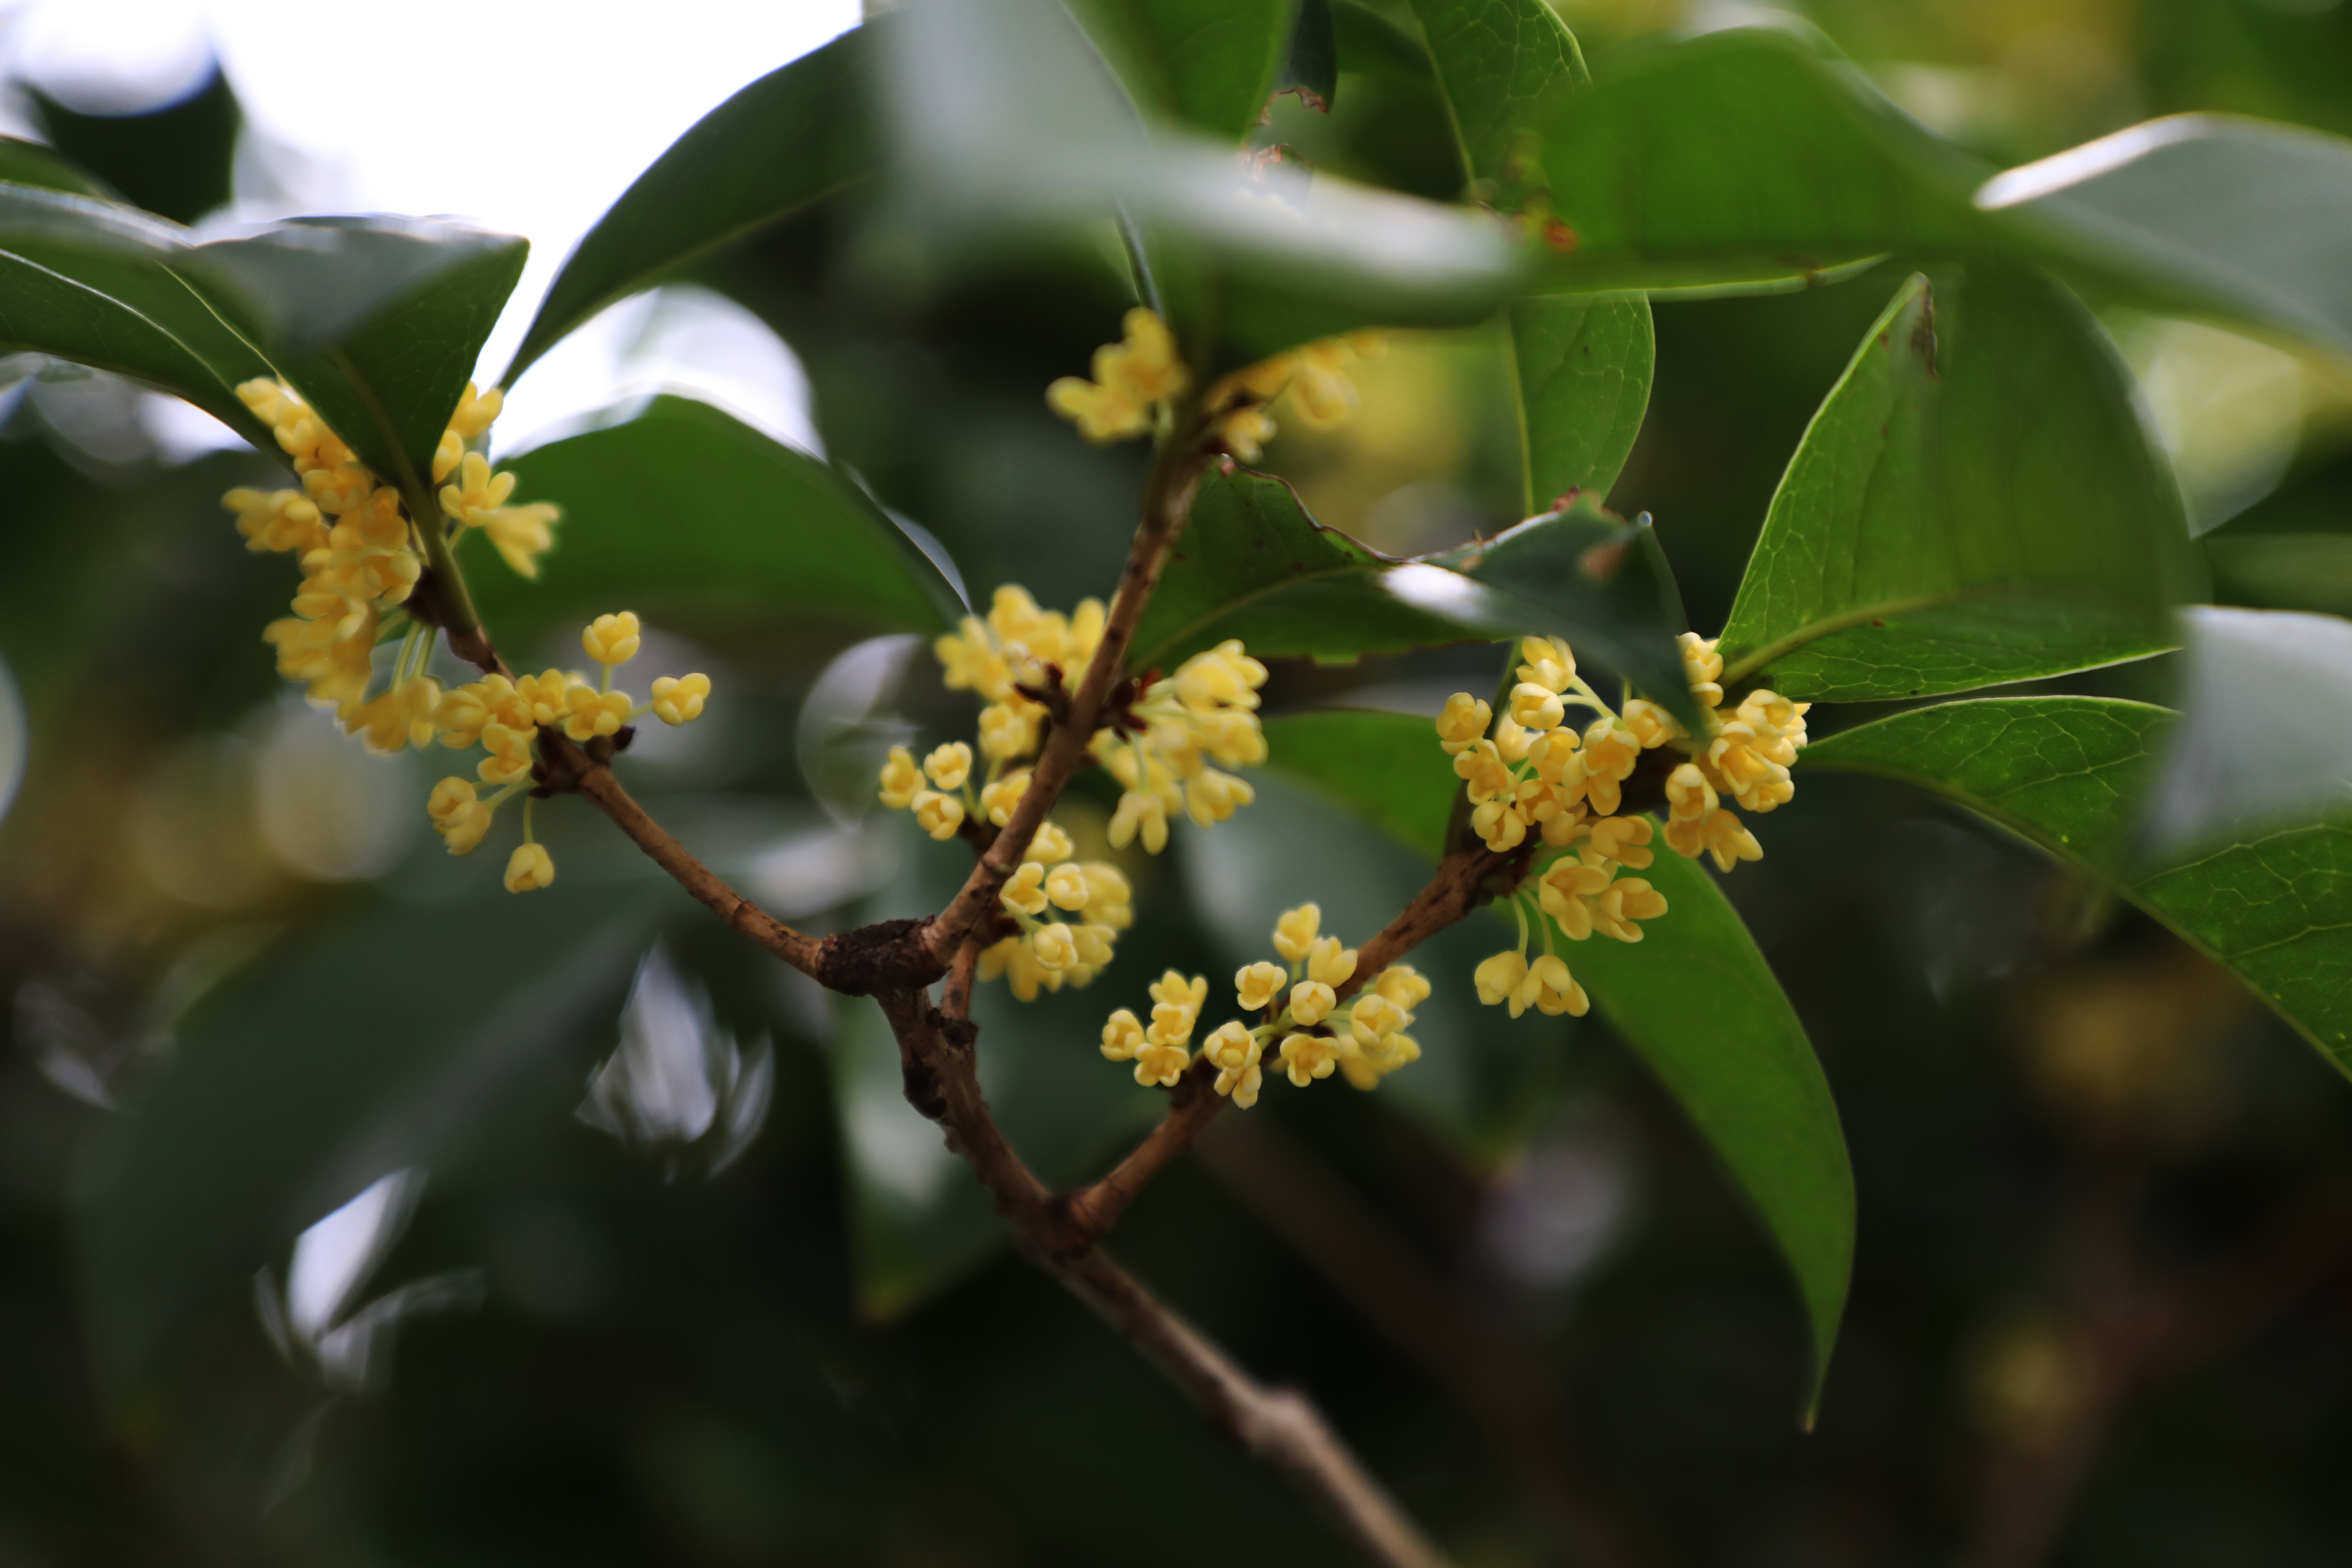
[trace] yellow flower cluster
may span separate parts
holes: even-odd
[[[1113,1012],[1103,1028],[1100,1049],[1107,1059],[1133,1062],[1138,1083],[1172,1087],[1196,1058],[1213,1068],[1213,1090],[1244,1110],[1255,1104],[1263,1083],[1265,1048],[1279,1036],[1275,1057],[1294,1086],[1302,1088],[1338,1071],[1360,1089],[1372,1089],[1383,1076],[1421,1057],[1418,1043],[1403,1031],[1414,1021],[1412,1010],[1431,994],[1429,984],[1408,964],[1382,969],[1341,1015],[1337,992],[1356,975],[1358,954],[1335,937],[1320,934],[1320,908],[1309,902],[1281,915],[1272,939],[1284,963],[1258,961],[1235,974],[1235,1001],[1244,1013],[1262,1016],[1255,1026],[1235,1019],[1221,1025],[1193,1051],[1192,1037],[1209,991],[1207,978],[1169,971],[1150,989],[1154,1004],[1148,1026],[1125,1007]]]
[[[1271,357],[1223,378],[1210,389],[1203,401],[1203,416],[1211,425],[1219,446],[1243,462],[1255,462],[1277,429],[1266,408],[1287,392],[1286,413],[1294,413],[1307,428],[1320,430],[1335,427],[1351,416],[1358,406],[1358,393],[1347,372],[1357,360],[1375,357],[1385,351],[1385,339],[1375,331],[1318,341]]]
[[[1157,411],[1169,400],[1181,395],[1189,384],[1189,373],[1179,357],[1171,332],[1152,310],[1139,306],[1125,313],[1123,342],[1098,347],[1092,360],[1093,381],[1070,375],[1055,380],[1046,390],[1049,408],[1076,424],[1086,440],[1098,446],[1144,434],[1152,428]]]
[[[1452,695],[1435,723],[1440,742],[1465,784],[1474,832],[1496,854],[1528,848],[1530,834],[1554,852],[1509,898],[1519,932],[1517,946],[1483,961],[1474,978],[1483,1004],[1507,1005],[1514,1018],[1531,1007],[1549,1015],[1583,1016],[1591,1001],[1554,947],[1554,930],[1576,942],[1599,934],[1627,943],[1642,940],[1642,922],[1665,914],[1667,900],[1645,879],[1621,874],[1653,865],[1654,823],[1646,816],[1619,816],[1623,786],[1645,752],[1670,746],[1689,755],[1666,775],[1664,842],[1687,858],[1707,852],[1722,870],[1761,855],[1760,846],[1722,799],[1760,814],[1792,798],[1790,768],[1805,740],[1805,705],[1759,689],[1725,715],[1717,642],[1685,633],[1680,639],[1685,679],[1706,720],[1707,738],[1700,744],[1663,706],[1634,697],[1613,710],[1578,675],[1572,650],[1560,638],[1527,637],[1503,715],[1465,692]],[[1544,937],[1540,957],[1528,958],[1531,912]],[[1568,721],[1576,707],[1597,715],[1580,730]]]
[[[1057,991],[1065,984],[1085,987],[1112,958],[1116,935],[1132,924],[1131,889],[1124,874],[1108,862],[1073,860],[1073,846],[1066,833],[1048,819],[1034,836],[1022,864],[1003,891],[1000,901],[1019,930],[981,952],[978,973],[983,982],[1003,976],[1016,999],[1034,1002],[1040,990]],[[894,763],[907,754],[894,750]]]
[[[1290,408],[1309,429],[1327,429],[1345,421],[1358,407],[1357,391],[1346,372],[1355,361],[1382,353],[1385,342],[1379,333],[1360,332],[1321,341],[1277,354],[1223,377],[1209,389],[1202,405],[1202,424],[1213,443],[1242,461],[1256,461],[1277,429],[1266,408],[1287,392]],[[1152,310],[1139,306],[1126,312],[1122,342],[1098,346],[1093,360],[1094,379],[1065,376],[1050,384],[1045,399],[1052,411],[1076,424],[1084,438],[1097,446],[1150,433],[1171,400],[1181,395],[1192,380],[1168,328]]]
[[[1171,677],[1151,682],[1090,739],[1090,752],[1124,788],[1108,831],[1114,847],[1139,838],[1148,853],[1158,854],[1166,845],[1170,815],[1180,809],[1203,828],[1224,821],[1255,798],[1248,782],[1210,765],[1251,766],[1264,763],[1267,751],[1256,709],[1267,672],[1262,664],[1247,656],[1240,640],[1230,639],[1185,661]]]
[[[1087,598],[1069,615],[1042,610],[1024,588],[1005,584],[995,591],[987,617],[965,616],[958,632],[939,637],[934,646],[948,689],[974,690],[987,704],[980,714],[978,737],[993,782],[1004,763],[1029,756],[1038,746],[1040,725],[1049,713],[1043,699],[1051,692],[1073,687],[1099,644],[1107,619],[1101,601]]]
[[[712,688],[703,673],[656,679],[650,701],[641,703],[612,686],[614,668],[636,656],[642,642],[642,625],[635,612],[599,615],[582,633],[583,650],[602,668],[601,681],[593,684],[580,673],[554,668],[513,679],[495,673],[458,687],[440,698],[425,728],[452,750],[482,748],[476,778],[498,792],[484,798],[474,781],[453,775],[438,782],[428,799],[428,814],[451,854],[463,855],[477,847],[488,830],[499,804],[531,787],[541,731],[558,731],[577,743],[617,736],[633,720],[649,711],[673,726],[698,718]],[[525,891],[551,883],[555,869],[546,850],[531,839],[527,808],[524,842],[511,857],[505,879],[509,891]]]
[[[431,652],[430,627],[409,622],[384,689],[371,700],[374,648],[422,575],[419,542],[397,489],[381,481],[289,387],[262,377],[239,385],[237,395],[270,428],[302,487],[269,492],[236,488],[223,497],[250,550],[293,554],[304,574],[289,616],[269,625],[263,636],[277,647],[280,674],[306,684],[311,700],[332,706],[344,728],[383,752],[429,743],[441,688],[425,671]],[[434,483],[459,476],[440,493],[454,527],[482,527],[516,571],[535,575],[537,555],[550,545],[557,510],[550,505],[505,506],[515,482],[510,475],[492,475],[486,459],[467,447],[485,434],[502,406],[498,390],[480,395],[469,383],[439,443],[433,464]]]

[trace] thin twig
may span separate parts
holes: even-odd
[[[1183,1152],[1227,1103],[1210,1085],[1214,1070],[1197,1061],[1173,1089],[1166,1115],[1139,1146],[1100,1180],[1068,1197],[1064,1205],[1067,1226],[1090,1240],[1107,1234],[1121,1212],[1160,1170]],[[1431,881],[1383,931],[1359,948],[1356,970],[1335,992],[1343,1000],[1427,938],[1466,915],[1486,895],[1480,884],[1510,858],[1478,848],[1460,852],[1443,860]]]
[[[942,967],[1018,868],[1034,836],[1079,764],[1173,542],[1182,528],[1206,457],[1198,447],[1180,438],[1162,447],[1148,482],[1142,513],[1101,638],[1064,714],[1051,725],[1024,794],[999,835],[975,865],[962,888],[925,930],[921,942],[927,954]],[[1180,410],[1179,429],[1189,424],[1189,414]]]

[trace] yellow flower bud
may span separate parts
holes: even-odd
[[[1191,1052],[1188,1046],[1181,1042],[1160,1043],[1148,1040],[1136,1055],[1135,1077],[1138,1083],[1148,1086],[1173,1087],[1191,1062]]]
[[[1215,1093],[1231,1098],[1236,1108],[1248,1109],[1255,1103],[1262,1082],[1261,1058],[1263,1046],[1240,1022],[1229,1022],[1219,1026],[1203,1044],[1201,1055],[1218,1069],[1213,1084]]]
[[[1035,861],[1024,861],[1005,885],[1000,896],[1007,908],[1034,917],[1042,914],[1047,907],[1047,898],[1044,889],[1045,868]]]
[[[1024,859],[1050,867],[1068,859],[1073,851],[1073,844],[1066,831],[1048,819],[1040,823],[1024,855]]]
[[[1304,1088],[1312,1080],[1329,1077],[1336,1068],[1339,1049],[1338,1041],[1331,1037],[1302,1034],[1290,1034],[1283,1040],[1279,1054],[1290,1080],[1296,1087]]]
[[[1431,984],[1410,964],[1395,964],[1383,969],[1371,984],[1371,988],[1401,1009],[1409,1012],[1419,1005],[1432,994]]]
[[[610,666],[625,662],[635,656],[641,645],[641,627],[638,616],[633,612],[600,615],[583,631],[583,646],[589,658],[601,664]]]
[[[1582,1017],[1590,1009],[1590,1000],[1580,984],[1575,982],[1565,962],[1554,955],[1548,954],[1535,961],[1514,998],[1514,1017],[1529,1004],[1546,1015],[1555,1016],[1563,1013]]]
[[[1114,848],[1124,847],[1139,837],[1146,852],[1158,855],[1165,847],[1168,836],[1166,803],[1158,796],[1132,789],[1123,793],[1108,829],[1108,841]]]
[[[1026,710],[1001,701],[984,709],[980,716],[979,728],[982,750],[991,757],[1004,762],[1025,755],[1035,747],[1038,710],[1029,706]]]
[[[1236,1001],[1243,1010],[1258,1013],[1269,1005],[1289,979],[1288,973],[1279,965],[1261,961],[1241,968],[1235,974]]]
[[[964,819],[964,810],[961,801],[951,795],[927,790],[919,790],[914,797],[913,807],[918,825],[934,840],[942,841],[956,836]]]
[[[1482,962],[1474,972],[1474,982],[1481,1004],[1491,1005],[1506,1002],[1513,996],[1527,977],[1528,968],[1524,955],[1514,950],[1496,954]],[[1524,1004],[1513,1003],[1512,1016],[1517,1017],[1524,1009]]]
[[[584,742],[596,738],[615,734],[627,721],[634,710],[634,700],[625,692],[616,691],[599,693],[583,685],[571,687],[566,693],[569,710],[563,731],[573,742]]]
[[[1080,961],[1072,928],[1064,922],[1055,922],[1043,927],[1031,936],[1032,948],[1039,965],[1049,970],[1059,971],[1076,967]]]
[[[478,438],[486,433],[502,410],[502,392],[495,386],[487,392],[478,393],[474,383],[468,382],[448,423],[450,430],[467,439]]]
[[[1522,639],[1519,652],[1523,661],[1517,672],[1519,681],[1536,684],[1553,693],[1563,693],[1570,689],[1576,679],[1577,666],[1573,653],[1566,642],[1557,637],[1529,636]]]
[[[1083,910],[1090,900],[1090,891],[1085,871],[1077,865],[1065,863],[1053,868],[1045,879],[1044,890],[1048,900],[1058,909],[1074,911]]]
[[[555,869],[551,857],[543,846],[534,842],[518,846],[511,855],[504,875],[504,887],[511,893],[520,893],[547,887],[555,879]]]
[[[1365,1049],[1376,1049],[1384,1037],[1406,1026],[1411,1018],[1404,1010],[1376,992],[1368,992],[1356,999],[1349,1011],[1349,1030],[1356,1042]]]
[[[922,789],[922,778],[907,747],[893,746],[879,774],[881,804],[891,809],[907,809],[912,806],[916,795]]]
[[[1000,827],[1006,825],[1026,789],[1030,775],[1029,770],[1024,769],[1004,775],[982,787],[981,793],[982,806],[992,823]]]
[[[1318,904],[1308,902],[1279,915],[1272,941],[1276,952],[1285,959],[1295,963],[1306,960],[1319,932],[1320,911]]]
[[[1320,981],[1297,982],[1291,989],[1287,1009],[1295,1021],[1306,1025],[1318,1024],[1326,1018],[1336,1005],[1336,998],[1332,986]]]
[[[1459,755],[1485,736],[1492,715],[1489,705],[1465,692],[1456,692],[1450,697],[1436,721],[1442,749],[1451,755]]]
[[[493,812],[488,804],[479,800],[473,782],[458,777],[446,777],[436,785],[427,800],[428,814],[436,831],[442,835],[450,855],[465,855],[478,846],[493,821]]]
[[[1471,826],[1490,850],[1496,853],[1508,853],[1526,840],[1528,823],[1514,804],[1499,800],[1491,800],[1475,807],[1471,816]]]
[[[1185,785],[1188,814],[1196,825],[1205,827],[1229,819],[1239,807],[1254,802],[1255,788],[1241,778],[1206,768]]]
[[[1209,984],[1205,976],[1186,977],[1174,969],[1169,969],[1150,988],[1150,994],[1157,1002],[1187,1007],[1196,1012],[1206,1001]]]
[[[1512,721],[1521,726],[1539,731],[1549,731],[1560,724],[1566,710],[1560,697],[1555,689],[1530,680],[1523,680],[1512,689],[1509,711]]]
[[[1143,1026],[1131,1010],[1121,1008],[1112,1013],[1102,1029],[1100,1050],[1105,1058],[1116,1061],[1132,1060],[1146,1043]]]
[[[961,788],[969,777],[972,763],[972,752],[968,745],[958,741],[939,746],[926,757],[922,768],[940,790],[954,791]]]
[[[1310,946],[1306,963],[1307,978],[1334,986],[1344,984],[1353,976],[1357,962],[1357,950],[1344,948],[1339,939],[1335,936],[1319,936]]]
[[[530,778],[533,765],[530,745],[534,731],[516,730],[494,721],[485,726],[479,737],[487,756],[478,766],[478,775],[483,782],[499,785],[520,782]]]
[[[656,715],[668,724],[677,726],[699,718],[711,689],[709,677],[700,673],[691,673],[682,678],[661,677],[654,680],[651,686],[652,705]]]

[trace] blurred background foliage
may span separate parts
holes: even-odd
[[[984,1196],[907,1108],[875,1013],[825,998],[704,920],[584,809],[541,813],[564,880],[524,918],[424,831],[428,760],[366,758],[281,689],[257,634],[286,595],[282,563],[238,550],[217,495],[271,471],[249,455],[167,461],[121,384],[56,371],[10,388],[0,447],[9,562],[0,575],[0,784],[24,770],[0,842],[0,1563],[1326,1563],[1344,1551],[1114,1339],[996,1243]],[[1165,1176],[1121,1228],[1120,1252],[1260,1373],[1301,1384],[1465,1563],[2324,1564],[2352,1532],[2352,1095],[2288,1029],[2176,941],[1982,822],[1885,783],[1812,777],[1730,889],[1806,1021],[1838,1097],[1863,1205],[1851,1309],[1816,1431],[1799,1433],[1806,1337],[1780,1261],[1680,1111],[1598,1020],[1509,1023],[1465,1003],[1477,926],[1438,943],[1423,1064],[1374,1094],[1276,1094]],[[826,206],[708,262],[692,279],[756,312],[799,354],[827,452],[944,545],[974,594],[1012,580],[1062,605],[1114,580],[1144,452],[1085,448],[1042,405],[1043,385],[1083,363],[1125,301],[1090,253],[915,298],[889,289],[855,211]],[[929,907],[961,852],[857,822],[881,745],[966,727],[903,624],[764,609],[756,574],[700,595],[683,578],[645,599],[658,668],[709,668],[721,693],[702,730],[646,737],[631,781],[679,835],[786,916],[841,923]],[[2004,165],[2164,112],[2230,110],[2352,133],[2352,11],[2326,0],[1819,1],[1809,15],[1915,116]],[[1360,939],[1419,882],[1415,862],[1269,775],[1255,808],[1131,872],[1144,920],[1097,986],[1025,1008],[983,1001],[990,1081],[1013,1140],[1053,1178],[1098,1167],[1154,1105],[1091,1049],[1095,1023],[1165,963],[1217,973],[1251,956],[1272,908],[1307,893]],[[1768,500],[1806,422],[1898,279],[1886,270],[1798,295],[1658,305],[1656,389],[1612,506],[1654,513],[1696,625],[1720,626]],[[2231,602],[2347,611],[2352,595],[2261,542],[2352,530],[2352,386],[2342,365],[2214,328],[2111,312]],[[1513,521],[1518,484],[1496,334],[1402,334],[1360,374],[1361,416],[1332,432],[1286,431],[1265,458],[1327,521],[1395,553],[1445,547]],[[35,103],[50,139],[138,203],[194,219],[226,195],[239,114],[220,80],[175,108],[120,119]],[[1325,167],[1451,197],[1440,132],[1391,79],[1350,69],[1328,120],[1282,99],[1270,131]],[[1410,708],[1492,678],[1489,651],[1463,649],[1275,671],[1270,712],[1354,702]],[[705,1110],[600,1131],[572,1110],[628,1027],[693,1039]],[[543,595],[512,595],[518,663],[562,659],[583,614],[615,606],[593,569],[567,587],[560,547]],[[1588,52],[1746,11],[1665,0],[1561,0]],[[397,1147],[431,1149],[430,1167],[344,1219],[341,1276],[293,1246]],[[2163,660],[2074,680],[2068,689],[2164,699]],[[335,981],[290,1018],[266,977],[307,964]],[[145,1209],[105,1204],[146,1162],[179,1174]],[[1108,816],[1082,790],[1066,816],[1086,850]],[[243,1248],[273,1260],[259,1282],[219,1264]],[[660,932],[677,973],[638,969]]]

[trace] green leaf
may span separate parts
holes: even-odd
[[[1339,53],[1332,0],[1300,0],[1285,62],[1277,79],[1276,92],[1296,92],[1307,106],[1327,113],[1336,105]]]
[[[1539,634],[1566,637],[1574,647],[1681,709],[1690,704],[1674,637],[1681,626],[1679,600],[1650,528],[1610,518],[1588,497],[1565,512],[1531,519],[1493,540],[1409,562],[1385,556],[1313,520],[1285,481],[1227,462],[1202,480],[1187,523],[1137,632],[1130,667],[1168,669],[1192,653],[1235,637],[1259,656],[1308,656],[1328,662],[1349,662],[1367,653]]]
[[[1549,284],[1560,289],[1745,288],[1813,278],[1858,259],[1898,249],[1948,257],[1982,248],[2003,226],[1971,205],[1972,194],[1990,171],[1918,126],[1815,38],[1780,28],[1723,30],[1677,43],[1633,45],[1614,52],[1589,91],[1571,97],[1542,122],[1542,162],[1556,212],[1574,231],[1575,244],[1550,265]]]
[[[216,416],[265,450],[276,451],[275,441],[233,394],[236,384],[268,372],[268,365],[169,270],[188,251],[184,229],[124,206],[22,185],[0,185],[0,351],[44,353],[134,379],[177,395]]]
[[[1277,166],[1255,172],[1226,145],[1176,131],[1149,134],[1126,93],[1066,14],[1048,0],[920,0],[907,6],[884,54],[905,178],[898,209],[938,268],[960,268],[1019,257],[1026,241],[1099,237],[1113,220],[1130,220],[1158,259],[1159,279],[1194,367],[1206,376],[1307,340],[1364,326],[1465,325],[1488,316],[1515,283],[1519,265],[1504,227],[1487,216]]]
[[[2127,374],[2081,305],[2040,275],[1981,268],[1930,284],[1916,275],[1898,290],[1809,427],[1776,494],[1721,639],[1726,685],[1759,681],[1799,700],[1861,700],[1934,694],[2041,677],[2148,655],[2172,646],[2167,607],[2199,585],[2176,486],[2150,447],[2135,411]]]
[[[1581,489],[1607,496],[1632,449],[1644,417],[1653,374],[1654,348],[1649,302],[1639,294],[1528,297],[1512,302],[1507,315],[1523,428],[1523,505],[1530,514]]]
[[[1806,1418],[1810,1424],[1836,1340],[1851,1275],[1856,1216],[1853,1180],[1834,1100],[1800,1019],[1743,921],[1706,869],[1662,848],[1642,876],[1667,898],[1668,913],[1643,925],[1644,940],[1630,944],[1598,939],[1564,945],[1563,953],[1601,1012],[1672,1091],[1758,1208],[1796,1280],[1811,1325],[1813,1373]]]
[[[1954,702],[1905,712],[1814,742],[1801,755],[1802,768],[1856,771],[1896,778],[1947,795],[2091,872],[2237,975],[2347,1074],[2352,1074],[2352,996],[2343,981],[2352,971],[2352,803],[2339,797],[2331,810],[2306,809],[2296,821],[2277,818],[2186,858],[2172,856],[2151,869],[2133,854],[2136,830],[2178,717],[2166,709],[2114,700],[2080,697],[2021,697]]]
[[[1072,9],[1139,104],[1225,142],[1239,142],[1257,124],[1292,41],[1293,0],[1072,0]]]
[[[1435,69],[1465,167],[1472,181],[1509,182],[1511,162],[1531,152],[1529,128],[1544,121],[1591,79],[1574,39],[1545,0],[1412,0],[1413,12]]]
[[[871,22],[743,88],[692,126],[636,179],[581,241],[557,275],[500,382],[509,386],[546,351],[607,306],[738,240],[856,184],[878,169],[883,158],[875,126],[869,79],[875,26]]]
[[[1360,814],[1396,840],[1433,860],[1442,856],[1456,780],[1429,722],[1390,712],[1335,710],[1278,716],[1263,721],[1271,763]]]
[[[1646,925],[1640,943],[1560,941],[1562,952],[1605,1016],[1674,1093],[1755,1205],[1795,1277],[1812,1331],[1814,1404],[1833,1347],[1850,1277],[1854,1229],[1854,1188],[1834,1102],[1801,1025],[1742,921],[1704,868],[1661,849],[1643,876],[1668,898],[1668,913]],[[1281,718],[1266,723],[1270,767],[1293,773],[1427,855],[1440,845],[1457,782],[1426,721],[1394,714],[1336,713]]]
[[[234,1298],[300,1230],[392,1169],[448,1159],[487,1121],[523,1100],[578,1092],[583,1032],[618,1001],[617,992],[662,912],[684,907],[677,894],[658,884],[516,898],[496,890],[496,866],[481,866],[488,894],[457,905],[370,903],[263,960],[201,1003],[182,1026],[172,1066],[107,1129],[88,1172],[79,1222],[80,1266],[100,1358],[118,1377],[134,1372],[176,1328],[212,1303]],[[465,962],[465,952],[495,952],[497,963]]]
[[[2207,536],[2200,542],[2213,577],[2215,599],[2231,603],[2342,615],[2352,611],[2352,535],[2331,533],[2221,533]]]
[[[538,579],[527,584],[498,567],[469,574],[478,605],[495,631],[520,625],[560,623],[664,596],[704,606],[739,602],[766,611],[781,605],[825,612],[887,629],[942,630],[964,611],[960,597],[922,552],[862,490],[829,464],[782,445],[705,404],[665,395],[631,420],[548,443],[503,465],[518,476],[518,495],[562,505],[564,515]]]
[[[0,135],[0,181],[27,185],[120,204],[122,198],[112,187],[47,145],[14,137]]]
[[[1357,0],[1330,0],[1332,31],[1339,69],[1409,87],[1436,89],[1433,65],[1422,43],[1383,15]]]
[[[399,489],[420,517],[438,517],[429,503],[431,459],[482,347],[523,267],[529,242],[444,221],[375,217],[299,219],[255,237],[201,246],[175,263],[375,474]]]
[[[2179,307],[2225,312],[2334,347],[2352,351],[2352,281],[2343,259],[2352,249],[2352,141],[2297,127],[2232,117],[2199,115],[2161,118],[1996,177],[1979,193],[1979,205],[2045,226],[2065,248],[2098,269],[2130,281]]]

